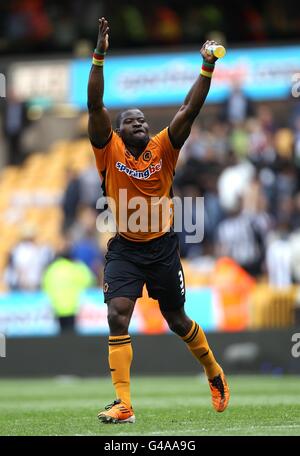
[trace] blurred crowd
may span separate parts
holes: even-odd
[[[283,287],[300,282],[300,105],[294,101],[290,103],[290,112],[284,123],[275,116],[271,104],[252,104],[237,83],[228,98],[218,109],[218,114],[210,118],[203,115],[197,121],[181,152],[175,176],[174,187],[175,194],[181,197],[204,196],[204,240],[199,243],[186,243],[185,232],[179,233],[182,257],[202,265],[211,264],[220,256],[230,257],[254,278],[267,277],[272,285]],[[46,246],[36,245],[33,227],[24,227],[23,239],[12,251],[6,273],[6,281],[10,289],[40,289],[44,272],[55,258],[63,258],[67,261],[84,263],[90,274],[90,283],[100,284],[107,239],[98,232],[96,225],[99,212],[96,208],[96,202],[102,195],[102,189],[94,162],[91,160],[90,166],[78,174],[71,168],[66,171],[66,184],[61,206],[63,214],[62,231],[64,242],[60,251],[55,252]],[[195,221],[195,206],[191,206],[191,218]],[[87,272],[82,269],[81,274],[86,277]]]
[[[5,280],[10,290],[28,290],[35,291],[46,285],[44,276],[48,269],[51,270],[51,281],[54,285],[52,289],[59,288],[57,284],[70,278],[68,285],[70,294],[71,288],[77,287],[81,276],[85,283],[94,284],[101,284],[104,255],[104,243],[108,240],[100,236],[96,226],[98,213],[96,209],[96,202],[103,194],[98,174],[93,162],[91,160],[91,166],[82,172],[78,173],[71,168],[66,170],[66,189],[61,202],[61,209],[63,214],[60,241],[56,250],[48,245],[44,245],[37,241],[38,233],[38,227],[28,223],[22,227],[22,239],[14,248],[11,253],[5,275]],[[76,281],[72,280],[72,275],[68,272],[73,270],[77,278]],[[78,269],[77,264],[86,266]],[[55,264],[62,267],[53,268]]]
[[[44,0],[14,0],[0,3],[0,51],[9,53],[36,52],[51,51],[55,52],[76,50],[77,46],[83,45],[94,46],[96,37],[97,18],[105,15],[110,22],[111,34],[110,41],[113,49],[117,48],[177,44],[198,44],[209,37],[212,31],[221,35],[230,43],[240,42],[262,42],[273,39],[282,40],[298,38],[299,18],[295,4],[292,0],[281,1],[277,0],[249,0],[245,2],[233,1],[229,3],[216,0],[208,1],[190,0],[187,4],[179,0],[168,2],[157,0],[142,2],[135,0],[109,2],[105,0],[67,0],[63,2]]]
[[[181,236],[182,257],[199,258],[225,256],[230,257],[253,277],[257,278],[267,275],[271,284],[278,286],[288,286],[295,282],[300,283],[300,163],[299,159],[300,133],[300,113],[298,104],[291,104],[290,116],[283,125],[275,118],[270,105],[253,105],[236,85],[228,99],[221,108],[219,116],[210,123],[196,125],[193,129],[190,137],[183,147],[175,179],[177,193],[181,196],[204,196],[205,226],[204,240],[197,245],[184,243],[184,232]]]

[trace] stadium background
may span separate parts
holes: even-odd
[[[228,372],[300,373],[299,359],[292,356],[292,337],[299,327],[300,237],[300,110],[296,74],[300,73],[299,14],[295,14],[293,1],[231,2],[230,8],[219,2],[189,1],[185,7],[178,1],[166,3],[155,1],[141,6],[139,2],[72,1],[63,3],[38,0],[16,1],[0,6],[0,71],[6,79],[6,94],[2,89],[0,103],[1,150],[0,201],[1,215],[0,272],[0,332],[6,335],[7,357],[0,359],[0,376],[22,376],[64,374],[94,375],[106,373],[106,309],[100,289],[104,255],[109,233],[102,234],[95,228],[99,211],[95,209],[101,190],[86,132],[86,89],[92,51],[96,42],[98,18],[105,14],[110,23],[110,47],[105,66],[105,101],[113,117],[126,105],[143,108],[154,133],[168,124],[200,70],[199,45],[208,38],[223,42],[228,51],[225,59],[218,62],[209,97],[181,154],[175,178],[175,192],[181,196],[205,196],[205,238],[199,245],[181,245],[187,288],[187,312],[203,326],[218,356]],[[137,305],[130,329],[136,342],[133,373],[191,373],[199,370],[174,336],[170,335],[155,303],[145,296]],[[49,282],[44,279],[47,269],[67,246],[73,263],[81,261],[87,266],[74,281],[75,293],[80,292],[74,332],[61,330],[48,291],[59,287],[59,276]],[[162,339],[169,361],[167,365],[161,355]]]

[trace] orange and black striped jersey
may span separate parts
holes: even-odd
[[[176,149],[172,146],[167,127],[159,133],[150,139],[145,149],[137,159],[127,149],[125,144],[119,135],[113,132],[107,144],[102,148],[93,147],[95,155],[98,172],[104,184],[106,196],[115,201],[115,210],[111,207],[116,219],[116,224],[121,235],[130,240],[140,242],[148,241],[158,237],[168,231],[173,220],[173,208],[171,198],[171,191],[174,173],[180,149]],[[141,223],[138,230],[130,228],[130,217],[147,220],[146,226]],[[140,201],[142,196],[144,204],[135,207],[135,202]]]

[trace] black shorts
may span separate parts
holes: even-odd
[[[184,305],[185,299],[185,287],[183,271],[179,254],[179,242],[176,233],[169,232],[158,238],[144,243],[129,241],[118,234],[108,242],[108,251],[106,255],[106,260],[104,272],[104,284],[103,288],[105,300],[108,303],[112,298],[119,297],[127,297],[135,301],[141,295],[145,283],[150,297],[159,301],[160,308],[163,310],[171,310],[180,308]]]

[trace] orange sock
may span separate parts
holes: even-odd
[[[116,392],[116,397],[120,399],[129,407],[131,406],[130,391],[130,368],[133,356],[133,353],[131,343],[131,339],[129,335],[124,335],[122,336],[109,336],[109,363],[112,379],[113,384]]]
[[[192,327],[186,336],[182,337],[183,340],[187,345],[189,349],[192,353],[203,366],[207,376],[209,379],[213,379],[217,375],[218,375],[222,372],[222,368],[220,366],[216,361],[212,352],[209,346],[205,335],[201,327],[194,321],[193,322]]]

